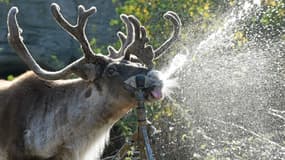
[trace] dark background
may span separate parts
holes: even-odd
[[[100,0],[93,1],[89,0],[67,0],[20,0],[10,0],[9,3],[0,3],[0,78],[5,78],[11,74],[16,75],[28,69],[26,65],[21,61],[8,44],[7,39],[7,27],[6,22],[8,10],[13,6],[17,6],[19,9],[18,18],[19,24],[23,31],[24,42],[30,50],[33,56],[42,67],[51,70],[58,69],[75,60],[81,56],[79,44],[75,40],[59,27],[53,19],[49,7],[52,2],[56,2],[61,6],[61,10],[64,16],[71,22],[75,23],[77,15],[77,5],[82,4],[87,8],[93,6],[97,6],[97,13],[89,18],[87,29],[87,34],[89,38],[96,37],[96,45],[108,45],[116,40],[116,27],[111,28],[109,25],[110,19],[114,19],[116,15],[115,7],[112,1]]]

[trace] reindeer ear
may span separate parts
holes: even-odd
[[[85,63],[87,64],[83,64],[75,66],[72,68],[72,72],[76,74],[78,76],[85,80],[92,81],[93,81],[100,76],[100,69],[95,65],[91,63]]]

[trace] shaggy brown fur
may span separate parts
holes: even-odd
[[[21,36],[21,30],[16,16],[19,11],[17,7],[12,7],[9,11],[7,20],[8,30],[8,39],[12,48],[16,51],[17,55],[24,61],[33,72],[28,72],[18,77],[11,82],[0,80],[0,160],[90,160],[99,159],[104,147],[108,140],[109,132],[114,123],[135,106],[136,101],[134,95],[135,87],[135,78],[137,75],[144,76],[146,80],[147,88],[144,93],[147,100],[157,100],[162,98],[162,82],[156,71],[152,71],[153,60],[161,56],[177,38],[180,30],[181,23],[177,14],[171,11],[167,12],[164,17],[171,21],[173,25],[173,34],[161,46],[154,50],[147,42],[146,31],[137,18],[131,15],[121,15],[121,19],[125,23],[127,30],[127,36],[119,31],[118,36],[121,41],[122,45],[119,50],[109,47],[109,56],[99,55],[93,52],[87,39],[85,32],[86,24],[89,16],[96,12],[96,8],[85,9],[82,5],[78,7],[78,18],[76,25],[71,25],[63,16],[58,5],[54,3],[51,6],[52,14],[59,25],[79,42],[83,51],[84,56],[60,70],[55,72],[46,71],[36,63],[27,47],[25,45]],[[75,74],[81,78],[69,80],[57,80],[70,74]],[[136,57],[134,62],[132,57]]]
[[[110,83],[106,84],[107,80],[99,81],[95,83],[79,79],[71,80],[46,81],[39,78],[32,72],[27,72],[11,82],[1,81],[0,92],[0,150],[2,151],[1,160],[6,158],[10,160],[37,159],[66,159],[83,159],[86,153],[95,143],[99,143],[97,148],[93,151],[97,154],[92,158],[98,158],[105,144],[109,130],[115,122],[132,108],[135,104],[134,97],[121,86]],[[101,90],[99,92],[95,85],[100,85]]]

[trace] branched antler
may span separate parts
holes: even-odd
[[[109,46],[108,48],[110,56],[118,58],[123,56],[125,60],[130,60],[130,56],[131,54],[136,56],[141,61],[146,65],[151,68],[153,67],[153,60],[155,60],[162,56],[164,52],[168,49],[175,40],[177,40],[180,30],[181,26],[181,22],[179,17],[175,12],[169,11],[168,12],[164,14],[164,18],[165,18],[171,21],[173,25],[173,32],[170,38],[163,43],[160,47],[154,50],[152,46],[147,44],[149,40],[146,35],[146,31],[144,26],[142,26],[139,20],[135,17],[131,15],[130,16],[122,15],[121,16],[122,21],[126,24],[127,34],[128,35],[124,35],[122,32],[118,32],[118,36],[120,40],[121,44],[121,48],[117,52],[113,47]]]
[[[13,7],[9,10],[7,23],[8,27],[8,39],[10,43],[10,44],[16,51],[18,55],[29,67],[31,69],[38,75],[43,78],[51,80],[58,79],[65,76],[70,73],[72,66],[77,65],[83,62],[84,58],[83,57],[74,62],[73,63],[58,71],[54,72],[47,71],[41,68],[33,58],[29,51],[23,42],[23,37],[21,36],[22,30],[19,26],[17,20],[16,16],[18,12],[18,8],[17,7]]]
[[[85,30],[88,19],[88,17],[97,12],[96,7],[92,7],[87,10],[81,5],[78,6],[78,13],[77,24],[75,25],[71,25],[63,16],[60,11],[60,8],[58,4],[54,3],[52,3],[51,6],[51,10],[54,17],[58,24],[72,36],[79,41],[83,50],[83,52],[87,61],[98,59],[99,56],[95,55],[92,50],[86,36]]]
[[[69,65],[58,71],[53,72],[42,69],[36,62],[23,42],[23,38],[21,35],[22,31],[18,24],[16,16],[18,12],[18,7],[12,7],[8,14],[8,19],[7,23],[8,27],[8,39],[11,45],[24,62],[38,75],[42,78],[52,80],[59,79],[71,73],[79,74],[78,70],[87,63],[104,64],[110,59],[102,55],[95,54],[92,50],[88,41],[85,31],[89,15],[90,16],[96,12],[96,8],[92,7],[86,10],[82,5],[78,6],[78,14],[77,23],[74,25],[70,24],[63,16],[60,11],[60,7],[54,2],[51,6],[51,10],[54,17],[58,24],[79,42],[83,50],[84,56]],[[146,65],[151,68],[153,67],[153,60],[158,59],[171,45],[178,37],[181,26],[181,22],[178,16],[175,12],[169,11],[163,16],[172,22],[173,26],[173,32],[170,38],[163,43],[160,47],[154,50],[152,46],[147,44],[149,40],[146,35],[146,31],[137,18],[132,15],[128,16],[123,13],[120,17],[123,22],[126,26],[127,35],[119,31],[117,35],[121,43],[121,48],[117,50],[110,46],[108,48],[110,58],[117,58],[121,57],[126,60],[130,60],[131,55],[135,55],[138,59]]]
[[[178,39],[178,36],[180,32],[182,23],[179,17],[176,13],[172,11],[168,11],[168,12],[164,14],[164,18],[165,18],[171,21],[173,25],[173,32],[170,38],[167,40],[159,47],[154,51],[155,56],[155,60],[156,59],[160,58],[163,54],[173,43],[175,41]]]
[[[110,56],[112,58],[116,58],[123,57],[125,54],[127,49],[133,42],[133,35],[134,33],[132,25],[128,18],[128,16],[124,14],[123,13],[120,17],[123,22],[126,26],[126,29],[127,35],[121,32],[118,32],[117,35],[119,39],[121,44],[121,48],[118,50],[114,49],[114,47],[110,46],[108,46],[109,57]]]
[[[13,7],[9,10],[7,23],[8,27],[8,39],[11,45],[16,51],[18,55],[39,77],[50,80],[54,80],[59,79],[73,72],[74,67],[82,66],[82,64],[90,62],[98,62],[106,61],[106,57],[99,55],[95,55],[92,50],[86,36],[85,31],[87,21],[89,16],[96,12],[96,8],[92,7],[87,10],[82,6],[78,6],[78,15],[77,24],[73,26],[64,18],[60,12],[60,7],[54,3],[51,5],[51,9],[54,16],[59,25],[63,28],[71,35],[80,42],[81,46],[83,50],[84,56],[60,70],[55,72],[47,71],[41,68],[34,59],[26,46],[23,41],[23,37],[21,35],[22,31],[18,24],[16,16],[18,12],[18,7]]]
[[[152,46],[145,43],[149,42],[149,40],[146,36],[146,31],[144,26],[142,26],[137,18],[133,16],[130,16],[128,17],[131,23],[133,24],[135,36],[134,37],[134,41],[129,47],[125,55],[125,59],[129,60],[131,54],[135,55],[145,64],[149,67],[151,68],[153,65],[153,59],[154,55]]]

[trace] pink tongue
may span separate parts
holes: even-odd
[[[156,88],[158,87],[154,88],[155,89],[151,91],[152,96],[156,99],[161,99],[162,97],[162,95],[161,88]]]

